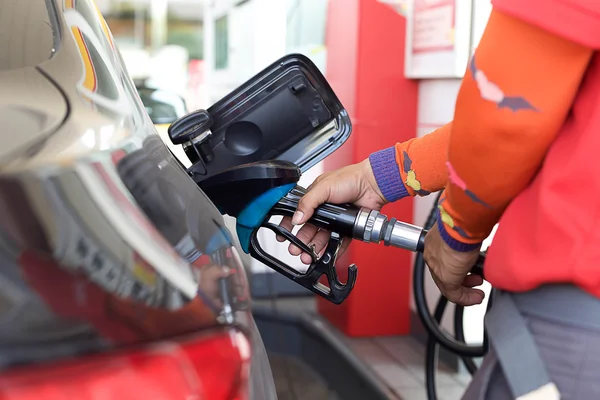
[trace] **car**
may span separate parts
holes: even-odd
[[[188,167],[187,157],[181,146],[174,146],[171,142],[168,135],[168,129],[171,124],[189,112],[186,102],[180,95],[172,91],[152,86],[142,79],[136,79],[134,82],[139,97],[156,129],[158,134],[167,146],[180,161],[184,162],[185,166]]]
[[[0,176],[0,307],[0,398],[25,399],[155,399],[275,400],[275,388],[266,352],[251,314],[248,282],[237,242],[217,208],[198,187],[156,131],[165,114],[170,118],[184,109],[143,105],[144,92],[136,90],[107,26],[93,0],[32,0],[3,2],[1,14],[8,23],[0,36],[0,118],[3,122]]]
[[[170,125],[188,114],[189,110],[183,97],[173,91],[148,85],[146,80],[142,79],[133,79],[138,94],[150,118],[154,125],[159,136],[174,156],[185,168],[189,168],[192,164],[189,159],[182,146],[178,146],[173,144],[169,137],[168,129]],[[238,252],[247,275],[251,273],[251,268],[252,261],[249,255],[242,252]],[[231,232],[235,231],[236,219],[224,214],[224,222],[226,226]],[[241,247],[238,238],[234,235],[232,239],[238,249]]]

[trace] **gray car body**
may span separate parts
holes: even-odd
[[[106,325],[90,317],[98,310],[84,299],[100,294],[116,304],[125,303],[154,312],[177,318],[179,312],[197,299],[202,289],[202,274],[198,274],[191,262],[203,254],[206,264],[220,264],[217,252],[241,253],[221,214],[197,186],[161,140],[145,110],[128,75],[108,29],[92,0],[0,0],[0,168],[0,313],[0,367],[45,362],[109,351],[118,351],[123,344],[110,333],[131,321],[117,313],[106,317]],[[188,323],[177,335],[217,329],[242,332],[252,344],[251,390],[253,399],[276,399],[271,372],[262,342],[247,305],[231,310],[214,309],[214,318],[198,319],[199,324]],[[172,340],[170,333],[153,333],[142,340]],[[230,257],[228,267],[244,269],[240,256]],[[248,290],[245,279],[240,290]],[[219,251],[213,248],[217,237]]]

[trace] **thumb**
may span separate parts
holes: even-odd
[[[330,186],[322,184],[322,181],[316,184],[300,199],[297,210],[294,214],[291,222],[295,225],[299,225],[304,223],[311,218],[316,208],[329,200],[330,194]]]
[[[454,303],[464,306],[470,306],[480,304],[482,303],[485,296],[484,292],[482,290],[473,288],[469,288],[462,286],[452,294],[453,300],[448,299]]]

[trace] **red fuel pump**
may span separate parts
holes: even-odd
[[[364,160],[372,152],[415,137],[416,131],[417,109],[417,83],[404,77],[404,58],[406,19],[391,6],[375,0],[330,0],[327,19],[326,43],[327,47],[327,80],[350,114],[353,126],[353,134],[343,146],[324,161],[326,171]],[[347,265],[352,262],[360,266],[360,277],[353,292],[342,305],[336,306],[325,300],[318,299],[318,311],[331,321],[339,329],[349,336],[374,336],[407,334],[410,330],[410,299],[411,253],[397,249],[369,246],[364,243],[353,243],[338,264]],[[398,203],[386,206],[383,212],[405,222],[413,222],[413,199],[405,199]],[[345,280],[344,271],[339,271],[341,278]],[[386,275],[385,281],[379,278]],[[390,301],[391,292],[394,300]]]

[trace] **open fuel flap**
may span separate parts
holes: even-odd
[[[346,282],[340,281],[335,263],[343,238],[350,234],[331,230],[331,236],[323,254],[319,254],[311,247],[303,243],[290,231],[270,221],[273,216],[289,216],[297,207],[297,202],[305,190],[297,185],[301,174],[325,158],[341,146],[351,134],[351,123],[348,114],[324,77],[313,63],[305,56],[294,54],[282,58],[265,69],[224,98],[206,110],[199,110],[182,117],[169,127],[169,136],[174,144],[181,145],[193,165],[187,170],[198,185],[222,213],[236,218],[236,231],[243,251],[287,278],[336,304],[343,302],[353,289],[358,269],[353,264],[345,270]],[[263,227],[286,239],[310,255],[312,261],[305,272],[299,271],[268,252],[260,243],[258,232]],[[334,228],[346,209],[323,204],[320,220],[326,229]],[[330,218],[335,225],[328,224]]]
[[[248,163],[266,160],[278,160],[292,162],[304,172],[325,158],[341,146],[351,134],[351,123],[347,112],[319,70],[307,57],[293,53],[278,60],[206,110],[198,110],[188,114],[173,123],[169,129],[169,137],[174,144],[182,146],[193,165],[188,170],[198,185],[204,180],[227,169]]]

